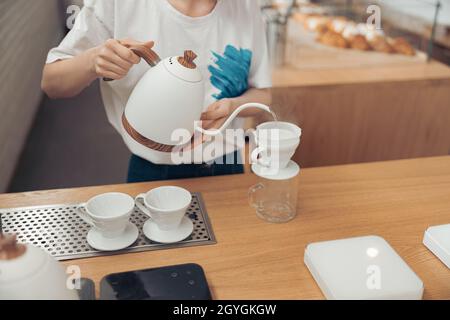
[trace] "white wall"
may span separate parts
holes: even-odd
[[[62,26],[60,12],[60,4],[58,0],[0,0],[0,7],[0,65],[0,192],[4,192],[9,184],[42,96],[40,88],[41,73],[48,50],[58,42],[61,36]]]

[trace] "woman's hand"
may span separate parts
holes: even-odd
[[[202,126],[205,130],[210,130],[219,129],[226,121],[233,112],[241,105],[251,102],[259,102],[270,106],[272,100],[271,89],[258,89],[252,88],[242,95],[242,96],[234,98],[227,98],[219,100],[211,104],[201,116]],[[205,142],[212,137],[206,135],[196,134],[194,140],[184,148],[185,151],[191,150]],[[250,108],[242,111],[239,115],[241,117],[249,117],[254,116],[261,112],[261,110],[254,108]]]
[[[204,113],[203,112],[201,117],[202,123],[202,127],[207,130],[214,129],[219,129],[223,125],[234,110],[234,105],[231,99],[226,98],[217,101],[210,105]]]
[[[222,99],[217,101],[210,105],[204,113],[202,113],[201,120],[201,124],[202,128],[206,130],[210,130],[219,129],[226,121],[231,114],[233,110],[233,103],[231,99]],[[189,150],[193,149],[202,144],[210,139],[209,136],[197,133],[192,141],[184,150]]]
[[[151,49],[155,43],[151,42],[144,43],[131,40],[114,40],[112,39],[99,46],[87,50],[72,58],[58,61],[45,65],[41,85],[42,89],[50,98],[66,98],[76,96],[98,78],[108,78],[114,80],[122,79],[127,75],[132,66],[140,62],[140,58],[130,50],[127,46],[142,45]]]
[[[143,45],[153,47],[154,42],[142,43],[132,40],[120,40],[110,39],[100,46],[95,48],[93,51],[92,60],[92,70],[97,78],[106,78],[116,80],[124,78],[128,73],[132,66],[140,62],[140,57],[126,46],[139,45]]]
[[[251,88],[240,97],[222,99],[217,101],[210,105],[202,115],[201,119],[203,122],[203,129],[217,129],[221,127],[232,113],[240,106],[250,102],[258,102],[270,106],[272,102],[271,89],[261,89]],[[256,108],[250,108],[242,111],[239,115],[239,117],[251,117],[257,115],[262,111]]]

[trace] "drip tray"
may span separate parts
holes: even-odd
[[[81,204],[43,206],[6,209],[0,209],[0,228],[5,233],[16,234],[20,243],[32,244],[45,250],[58,261],[110,255],[194,246],[217,244],[212,228],[201,194],[194,192],[192,202],[186,214],[194,223],[194,230],[192,235],[185,240],[175,244],[160,244],[147,239],[143,233],[142,228],[148,217],[136,207],[129,220],[139,228],[139,238],[133,245],[126,249],[114,252],[100,252],[90,247],[86,240],[87,234],[91,227],[77,216],[75,209]]]

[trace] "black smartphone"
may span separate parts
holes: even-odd
[[[212,298],[203,268],[196,264],[184,264],[182,265],[172,266],[113,274],[105,276],[101,281],[100,286],[100,299],[105,300],[211,300]]]

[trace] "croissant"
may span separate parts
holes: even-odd
[[[391,45],[394,50],[398,53],[403,54],[408,56],[412,56],[416,55],[416,51],[406,39],[401,37],[396,38],[391,40]]]
[[[368,41],[373,50],[378,51],[376,52],[381,52],[390,54],[395,53],[395,50],[394,49],[385,38],[381,36],[378,36]]]
[[[353,49],[368,51],[372,49],[367,40],[366,41],[366,37],[361,34],[357,27],[355,23],[349,23],[345,28],[343,32],[342,33],[343,37],[349,42],[349,46]]]
[[[364,36],[360,35],[356,35],[349,39],[350,47],[354,49],[365,51],[369,51],[373,49],[372,48]]]
[[[341,48],[348,48],[349,44],[345,38],[341,35],[335,32],[329,31],[327,31],[319,36],[318,41],[326,45]]]

